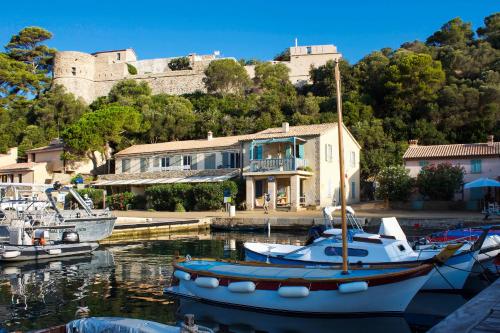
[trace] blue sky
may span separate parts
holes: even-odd
[[[160,1],[141,0],[131,1],[78,1],[34,1],[2,1],[0,13],[0,45],[5,45],[11,36],[26,26],[35,25],[44,27],[55,35],[50,45],[60,50],[74,50],[88,52],[133,47],[140,59],[185,55],[192,52],[202,54],[220,50],[222,55],[249,59],[254,58],[264,60],[270,59],[286,47],[292,46],[296,36],[300,45],[317,44],[334,44],[352,64],[371,51],[386,47],[396,48],[405,41],[423,40],[449,20],[457,16],[473,24],[474,29],[482,25],[484,17],[500,10],[498,0],[473,0],[359,1],[223,1],[198,1],[194,0]]]

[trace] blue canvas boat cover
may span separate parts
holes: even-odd
[[[150,321],[135,319],[115,317],[90,317],[92,318],[87,318],[75,320],[67,324],[66,327],[68,333],[99,333],[106,332],[129,333],[157,333],[161,332],[170,333],[180,333],[180,328]]]

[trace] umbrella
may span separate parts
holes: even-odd
[[[476,180],[475,180],[464,185],[464,189],[474,188],[491,187],[500,187],[500,182],[492,179],[486,178],[480,178]]]

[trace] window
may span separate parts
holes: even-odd
[[[168,157],[162,157],[161,160],[161,166],[162,168],[166,168],[170,166],[170,158]]]
[[[423,161],[419,161],[419,166],[422,168],[428,165],[429,163],[428,161],[422,160]]]
[[[406,251],[406,249],[404,245],[400,244],[398,245],[398,249],[402,252]]]
[[[353,168],[357,167],[356,166],[356,155],[355,151],[351,151],[350,154],[350,166]]]
[[[327,246],[324,251],[325,255],[330,256],[342,256],[342,247],[338,246]],[[368,256],[368,251],[363,249],[352,248],[348,248],[348,256],[357,257],[364,257]]]
[[[351,184],[351,199],[356,199],[356,182],[352,181]]]
[[[205,155],[204,166],[205,169],[215,169],[216,167],[216,157],[215,153],[210,153],[212,154],[207,154]]]
[[[117,59],[118,61],[121,60],[121,54],[119,53],[117,53]]]
[[[481,173],[481,160],[471,160],[471,173]]]
[[[149,159],[147,158],[140,158],[140,172],[147,172],[149,168]]]
[[[76,67],[72,67],[72,75],[75,76],[76,76],[77,72],[76,71]]]
[[[122,173],[125,173],[130,171],[130,159],[123,159],[122,162]]]
[[[307,48],[306,46],[306,50],[307,54],[312,54],[312,47],[308,46]]]
[[[235,152],[223,152],[222,155],[222,160],[223,168],[239,168],[240,166],[240,154]]]
[[[186,166],[191,166],[192,161],[192,157],[189,155],[184,155],[183,158],[183,165]]]
[[[1,178],[3,183],[6,183],[7,181],[7,175],[2,175]]]
[[[333,146],[330,144],[326,144],[325,147],[325,161],[330,162],[334,161],[333,160]]]
[[[31,155],[31,162],[36,162],[36,155],[37,154],[33,153]]]
[[[18,174],[18,182],[21,183],[22,183],[22,174]]]

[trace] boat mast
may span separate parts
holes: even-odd
[[[347,237],[347,225],[346,208],[345,185],[344,155],[343,144],[343,130],[342,111],[341,88],[339,65],[339,60],[337,59],[335,63],[335,75],[337,99],[338,125],[338,141],[340,182],[341,208],[342,244],[342,274],[348,274],[348,260]]]

